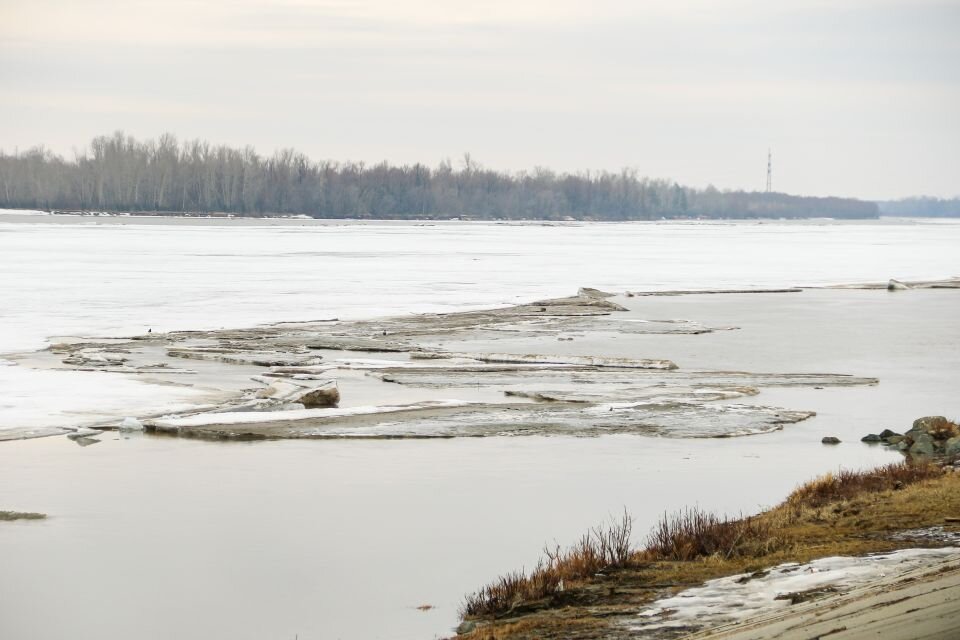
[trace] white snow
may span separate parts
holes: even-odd
[[[52,214],[47,211],[24,209],[12,209],[0,208],[0,215],[34,216],[48,216]]]
[[[92,423],[135,412],[146,414],[188,409],[203,401],[205,393],[191,388],[147,384],[122,374],[95,372],[36,370],[20,366],[2,366],[0,373],[0,437],[26,437],[58,432],[77,425]]]
[[[770,569],[769,574],[745,580],[750,574],[742,574],[709,581],[700,587],[688,589],[673,597],[662,599],[640,613],[638,623],[629,625],[632,631],[643,631],[673,627],[706,627],[729,623],[790,606],[789,599],[776,600],[777,596],[810,590],[831,587],[844,592],[895,572],[902,573],[922,566],[932,561],[960,555],[960,548],[949,547],[937,549],[908,549],[890,553],[858,557],[831,557],[815,560],[807,564],[787,563]]]

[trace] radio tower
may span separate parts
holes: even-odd
[[[767,164],[766,185],[766,193],[772,193],[772,154],[768,148],[768,160]]]

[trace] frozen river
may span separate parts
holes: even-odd
[[[580,285],[615,291],[810,285],[898,279],[929,279],[960,275],[960,222],[696,222],[527,224],[467,223],[358,223],[288,220],[236,221],[79,217],[31,217],[0,215],[0,353],[42,347],[50,336],[139,334],[151,328],[155,331],[249,326],[266,322],[338,317],[350,318],[495,305],[573,294]]]
[[[780,500],[797,483],[823,471],[880,464],[898,456],[857,442],[865,432],[896,428],[925,413],[960,416],[960,291],[922,291],[817,291],[785,296],[702,296],[643,299],[655,317],[690,318],[715,326],[736,325],[739,331],[639,337],[652,356],[671,358],[684,366],[762,371],[824,371],[879,377],[878,387],[763,390],[758,402],[819,412],[817,417],[774,433],[734,439],[671,439],[634,436],[491,438],[430,441],[282,441],[226,443],[108,434],[99,445],[80,448],[62,436],[0,443],[0,508],[49,512],[47,521],[0,523],[0,638],[98,637],[105,640],[171,638],[434,638],[450,634],[460,596],[502,572],[533,564],[545,542],[571,543],[588,527],[625,508],[636,516],[637,543],[660,512],[694,504],[729,512],[752,511]],[[171,220],[0,217],[0,353],[39,349],[50,336],[125,334],[315,318],[352,317],[494,305],[572,293],[581,285],[617,290],[749,287],[960,276],[960,224],[921,221],[595,224],[541,225],[175,221]],[[190,401],[189,394],[165,396],[120,375],[35,371],[13,365],[0,367],[0,428],[84,419],[91,412],[152,402],[162,407]],[[823,435],[838,435],[844,443],[832,448],[819,444]]]

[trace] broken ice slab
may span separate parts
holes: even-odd
[[[583,391],[592,393],[599,389],[598,385],[621,385],[644,386],[667,385],[699,388],[706,387],[747,387],[860,386],[877,384],[877,379],[839,374],[820,374],[758,373],[727,371],[648,370],[638,369],[582,367],[566,369],[546,368],[515,370],[505,369],[483,370],[450,366],[438,369],[401,367],[383,369],[379,374],[384,381],[426,388],[453,388],[461,386],[522,386],[530,391],[534,384],[554,387],[559,384],[583,386]]]
[[[472,353],[454,353],[430,351],[411,352],[410,357],[414,359],[444,359],[455,358],[494,363],[524,363],[572,365],[590,367],[602,367],[636,369],[676,369],[677,365],[670,360],[662,359],[637,359],[591,356],[570,356],[535,354]]]
[[[571,403],[533,404],[485,404],[456,401],[441,401],[394,406],[247,413],[205,414],[147,422],[147,430],[195,437],[218,438],[435,438],[536,435],[594,436],[619,433],[655,436],[709,438],[738,436],[769,432],[811,417],[814,413],[751,405],[709,405],[679,402],[617,403],[586,405]]]
[[[167,350],[167,355],[171,357],[221,362],[228,364],[251,365],[266,367],[297,366],[302,366],[318,364],[322,363],[322,357],[310,354],[293,354],[286,352],[243,351],[235,350],[200,348],[172,348]]]
[[[759,394],[755,387],[741,386],[736,387],[694,386],[677,386],[657,385],[641,387],[615,385],[601,389],[547,390],[504,390],[505,396],[526,398],[540,402],[566,402],[583,403],[630,402],[655,400],[659,402],[710,402],[735,399]]]

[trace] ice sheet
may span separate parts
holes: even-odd
[[[449,223],[426,226],[413,223],[351,224],[297,221],[192,221],[48,216],[20,223],[0,213],[0,353],[18,352],[41,347],[50,336],[135,334],[147,331],[251,326],[258,323],[339,317],[364,317],[498,305],[569,294],[583,284],[613,291],[736,287],[768,287],[952,276],[960,273],[953,249],[960,244],[960,224],[872,221],[851,223],[820,221],[609,223],[552,226],[485,223]]]

